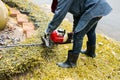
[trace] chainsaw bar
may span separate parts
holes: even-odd
[[[32,44],[18,44],[10,45],[6,45],[0,46],[0,48],[8,48],[17,47],[21,47],[34,46],[47,46],[45,47],[50,48],[54,45],[53,42],[52,43],[49,39],[49,37],[44,37],[46,36],[43,37],[41,36],[42,43]]]
[[[21,47],[34,46],[43,46],[45,44],[41,43],[43,44],[22,44],[10,45],[0,46],[0,48],[8,48],[17,47]]]

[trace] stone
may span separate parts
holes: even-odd
[[[8,20],[8,10],[4,3],[0,0],[0,30],[3,30],[4,29],[6,24]]]
[[[18,24],[22,25],[23,23],[28,22],[28,18],[27,15],[23,14],[17,14],[17,20]]]
[[[23,23],[22,28],[23,26],[23,31],[25,32],[30,30],[34,30],[35,28],[34,24],[31,22],[25,22],[27,23]]]
[[[17,17],[17,14],[20,14],[20,11],[15,8],[9,8],[11,18],[12,17]]]
[[[2,55],[0,55],[0,60],[2,57]]]
[[[29,38],[34,34],[35,30],[29,30],[25,32],[26,36],[26,38]]]

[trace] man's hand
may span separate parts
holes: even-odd
[[[41,38],[43,42],[43,43],[46,47],[51,48],[53,45],[54,44],[52,40],[51,42],[50,35],[51,33],[49,29],[46,29],[43,36]]]
[[[48,27],[46,30],[45,28],[44,34],[46,35],[50,35],[52,32]]]

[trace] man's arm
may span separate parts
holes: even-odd
[[[56,9],[57,8],[58,2],[58,1],[59,0],[53,0],[51,7],[51,10],[54,14]]]
[[[46,33],[50,33],[49,34],[59,26],[63,20],[67,13],[71,5],[73,0],[59,0],[58,3],[57,9],[55,11],[54,17],[53,18],[49,24],[47,30],[46,28]]]

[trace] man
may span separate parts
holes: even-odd
[[[73,15],[74,22],[72,23],[74,23],[73,28],[73,46],[72,50],[69,50],[68,52],[68,56],[66,61],[64,62],[58,63],[56,64],[60,67],[66,68],[75,67],[76,65],[77,60],[80,52],[81,52],[82,43],[83,41],[83,37],[84,37],[86,33],[88,37],[87,46],[87,50],[82,53],[84,53],[89,56],[93,58],[97,55],[95,53],[96,37],[95,30],[98,22],[102,17],[103,16],[107,15],[112,10],[108,3],[107,4],[106,0],[58,0],[57,7],[54,12],[54,16],[50,23],[49,23],[48,27],[45,31],[45,35],[49,36],[52,32],[53,31],[60,25],[67,13],[68,12],[72,13]]]

